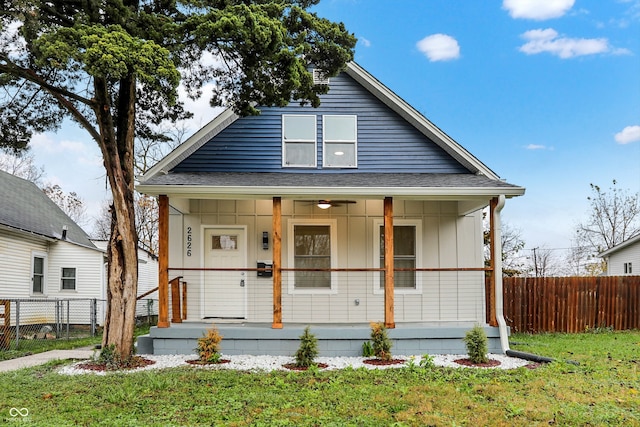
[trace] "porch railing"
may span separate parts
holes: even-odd
[[[383,319],[384,313],[384,268],[356,268],[310,269],[281,268],[282,286],[282,313],[284,322],[313,321],[349,322],[358,319],[364,322]],[[269,322],[273,316],[273,285],[271,268],[169,268],[171,275],[180,275],[170,284],[172,322],[178,323],[187,318],[186,308],[188,300],[192,304],[201,302],[201,317],[229,317],[246,318],[248,309],[256,321]],[[416,279],[416,289],[396,287],[396,311],[399,321],[410,321],[451,320],[463,318],[484,320],[488,313],[488,302],[485,306],[485,274],[493,269],[483,267],[471,268],[394,268],[396,275],[406,272],[412,272]],[[317,273],[323,275],[330,274],[333,287],[324,289],[297,288],[293,283],[296,272]],[[181,292],[176,288],[178,280],[189,283],[191,288],[197,292],[188,299],[185,285]],[[234,305],[242,308],[235,314],[225,309]],[[216,307],[222,307],[223,315],[216,313]],[[249,295],[242,292],[243,288],[252,289]]]

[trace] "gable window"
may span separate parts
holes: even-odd
[[[312,115],[282,115],[282,122],[283,152],[283,167],[315,167],[317,163],[316,160],[316,140],[317,136],[316,123],[316,116]]]
[[[407,293],[421,292],[421,274],[413,270],[421,267],[421,225],[420,221],[408,220],[395,220],[394,225],[394,275],[394,288],[396,292]],[[374,228],[374,240],[376,259],[374,260],[376,268],[384,268],[385,238],[383,221],[375,221]],[[385,279],[385,272],[381,271],[375,282],[374,293],[381,293],[384,291]],[[405,271],[396,271],[400,269]]]
[[[61,290],[76,290],[76,268],[66,268],[62,267],[61,284]]]
[[[330,271],[335,266],[336,256],[336,220],[290,220],[288,229],[289,255],[289,264],[298,270],[291,272],[289,279],[289,293],[333,293],[336,289],[336,274]]]
[[[44,294],[45,290],[46,255],[37,253],[34,253],[32,259],[32,294],[37,294],[39,295]]]
[[[323,115],[323,167],[330,167],[353,168],[357,167],[357,116],[353,115]]]

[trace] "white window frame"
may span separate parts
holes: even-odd
[[[341,169],[358,168],[358,149],[357,145],[358,133],[358,126],[357,115],[322,115],[322,140],[323,148],[322,146],[323,158],[323,168],[339,168]],[[336,140],[327,140],[326,135],[326,125],[328,117],[353,118],[354,124],[354,139]],[[354,165],[327,165],[326,159],[327,159],[328,145],[335,144],[333,143],[348,144],[353,144]]]
[[[422,239],[422,220],[418,219],[393,219],[394,226],[414,226],[416,234],[415,239],[416,249],[416,269],[423,268],[422,259],[422,248],[423,244]],[[384,226],[384,219],[374,219],[373,224],[373,264],[374,268],[384,268],[384,265],[380,266],[380,228]],[[421,271],[416,271],[416,288],[394,288],[394,292],[398,294],[422,294],[422,289],[423,275]],[[384,294],[384,290],[381,286],[381,282],[379,274],[373,274],[373,294]]]
[[[47,295],[47,281],[48,277],[47,273],[48,267],[48,253],[42,252],[32,251],[31,256],[30,277],[30,281],[29,294],[32,296],[38,296],[38,297]],[[42,292],[34,292],[34,276],[35,258],[43,258],[42,287]]]
[[[281,119],[282,131],[282,168],[317,168],[317,119],[316,115],[288,114],[283,114]],[[285,138],[285,123],[287,117],[312,117],[314,125],[313,126],[314,131],[313,133],[314,137],[313,140],[305,140],[305,139],[286,141]],[[287,144],[301,143],[313,145],[313,164],[291,164],[287,163]]]
[[[75,267],[61,267],[60,272],[60,290],[63,292],[76,292],[77,290],[77,277],[78,269]],[[63,285],[64,284],[64,280],[70,280],[73,279],[73,288],[71,289],[65,289]],[[72,269],[74,273],[74,277],[65,277],[64,274],[64,270],[67,269]]]
[[[330,240],[331,238],[330,249],[330,253],[331,257],[330,268],[333,269],[337,268],[337,219],[288,219],[287,228],[288,233],[287,240],[288,248],[287,253],[288,265],[293,269],[295,265],[295,253],[294,230],[295,226],[300,225],[314,225],[329,226]],[[295,271],[289,271],[287,280],[288,284],[288,294],[338,294],[338,277],[337,272],[332,271],[330,275],[331,279],[331,284],[330,288],[295,288]]]

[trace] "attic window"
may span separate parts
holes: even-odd
[[[353,115],[323,115],[323,166],[330,168],[357,168],[357,116]]]
[[[282,115],[283,157],[283,167],[316,167],[316,116],[312,115]]]
[[[329,77],[324,74],[322,70],[318,69],[313,69],[313,84],[316,85],[329,85],[330,81]]]

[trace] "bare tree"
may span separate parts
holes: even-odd
[[[592,195],[587,198],[590,202],[590,209],[589,216],[586,222],[577,224],[577,242],[598,253],[611,248],[640,232],[640,193],[634,194],[616,187],[617,182],[613,179],[613,186],[608,191],[604,191],[598,186],[590,183]]]
[[[555,254],[553,250],[543,246],[534,248],[531,250],[532,254],[531,257],[532,267],[528,271],[535,276],[533,277],[549,277],[562,275],[561,261]]]
[[[8,152],[0,152],[0,169],[15,176],[25,179],[34,183],[40,187],[42,186],[42,180],[45,174],[44,167],[42,166],[38,167],[35,163],[35,159],[33,153],[21,153],[15,154]]]
[[[503,221],[501,225],[501,235],[502,255],[503,275],[509,277],[522,275],[525,271],[526,260],[519,252],[524,248],[525,244],[521,234],[521,230],[514,228],[508,223]],[[483,213],[484,219],[483,223],[484,231],[484,247],[485,265],[489,265],[490,257],[490,232],[487,217],[487,212]]]
[[[44,193],[53,201],[77,224],[81,226],[87,225],[89,221],[86,214],[86,208],[81,197],[74,192],[66,193],[62,189],[58,184],[48,184],[43,189]]]

